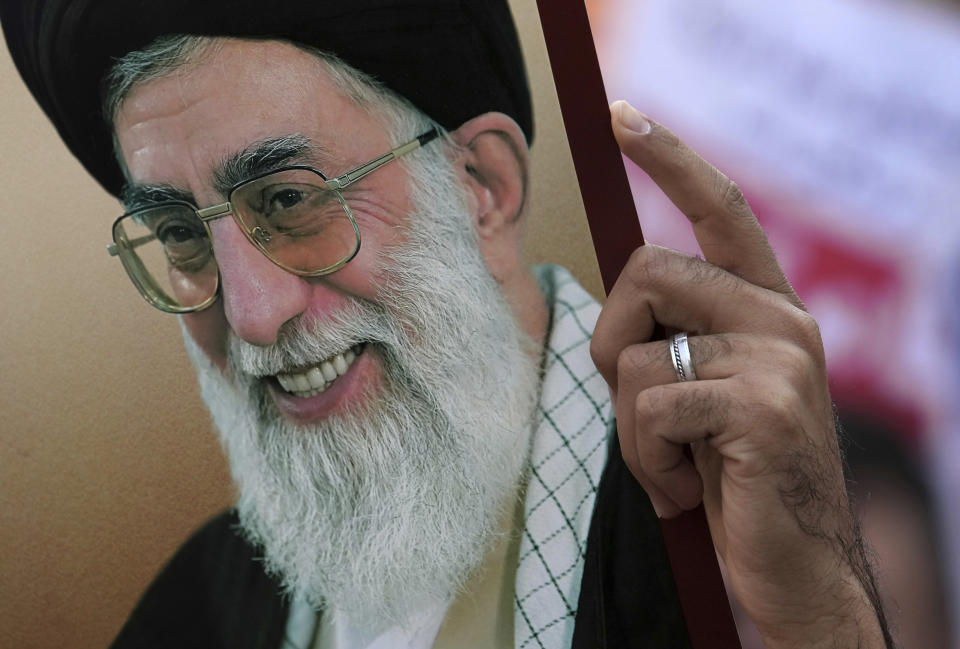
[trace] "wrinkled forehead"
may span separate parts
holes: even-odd
[[[114,123],[115,137],[130,183],[157,185],[166,184],[197,194],[200,187],[222,189],[213,182],[224,162],[256,148],[262,155],[271,142],[299,140],[301,157],[296,160],[284,155],[276,162],[311,164],[333,174],[368,153],[389,149],[387,135],[369,112],[341,90],[315,56],[291,44],[279,41],[246,41],[234,39],[218,39],[196,57],[158,77],[134,84],[120,105]]]
[[[329,104],[338,107],[349,98],[333,82],[329,74],[315,56],[288,42],[273,40],[242,40],[230,38],[205,39],[205,45],[181,62],[158,73],[131,82],[117,104],[114,123],[118,131],[145,120],[183,112],[200,102],[209,102],[219,99],[230,102],[233,109],[221,115],[222,119],[233,119],[243,111],[251,111],[265,118],[300,112],[305,106]]]

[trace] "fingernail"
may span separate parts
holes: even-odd
[[[651,124],[647,117],[638,111],[625,101],[620,102],[620,115],[621,123],[630,130],[640,135],[648,134],[652,128]]]

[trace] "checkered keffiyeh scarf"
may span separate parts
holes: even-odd
[[[596,494],[607,457],[607,443],[612,417],[608,388],[589,357],[589,342],[601,307],[565,270],[554,265],[536,268],[541,287],[552,309],[552,323],[545,361],[545,371],[531,453],[529,483],[526,495],[523,530],[516,575],[515,606],[515,649],[564,649],[571,646],[589,528]]]

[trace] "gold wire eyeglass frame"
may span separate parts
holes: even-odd
[[[361,243],[361,234],[355,218],[341,191],[385,165],[414,151],[440,136],[440,129],[434,127],[413,139],[372,160],[333,178],[328,178],[319,170],[306,165],[290,165],[271,170],[247,179],[233,186],[227,194],[227,201],[201,209],[189,203],[178,201],[166,201],[126,213],[115,220],[111,228],[113,242],[107,245],[108,255],[119,257],[130,279],[147,302],[161,311],[177,314],[191,313],[205,309],[214,303],[219,296],[220,286],[219,275],[213,295],[196,306],[172,306],[158,295],[155,281],[134,252],[136,248],[155,240],[157,235],[148,235],[130,239],[119,234],[123,230],[117,227],[125,220],[143,212],[169,205],[180,205],[192,209],[204,227],[211,241],[210,221],[230,215],[248,240],[273,263],[290,273],[307,277],[318,277],[332,273],[342,268],[354,258],[359,251]],[[297,169],[315,172],[324,182],[326,189],[333,192],[344,209],[355,233],[356,245],[351,253],[333,265],[311,271],[289,267],[274,257],[265,247],[255,228],[249,230],[234,211],[230,200],[235,192],[244,186],[275,173]]]

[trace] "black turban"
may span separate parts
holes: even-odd
[[[185,34],[287,39],[331,52],[404,97],[450,131],[471,118],[488,111],[501,111],[516,120],[530,141],[533,133],[531,102],[517,34],[505,0],[0,0],[0,18],[8,48],[25,82],[72,152],[108,192],[118,196],[124,180],[113,155],[111,133],[101,114],[100,83],[115,59],[141,48],[164,34]]]

